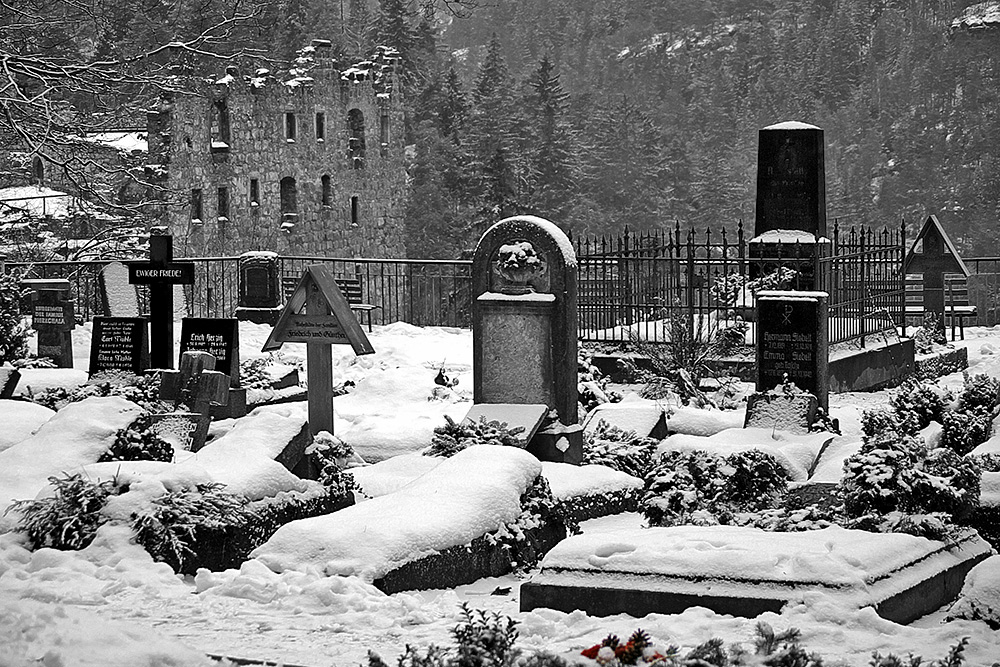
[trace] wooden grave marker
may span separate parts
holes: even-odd
[[[172,236],[165,234],[151,234],[149,240],[149,261],[144,263],[135,262],[129,264],[129,284],[148,284],[150,289],[149,306],[151,357],[151,364],[157,368],[173,368],[173,322],[174,318],[173,305],[173,285],[194,284],[194,262],[173,262]]]
[[[284,342],[303,342],[307,344],[308,409],[310,432],[314,435],[321,431],[334,432],[332,383],[332,345],[351,345],[356,355],[371,354],[375,351],[335,280],[332,271],[324,265],[309,265],[288,300],[262,350],[266,352],[279,349]]]
[[[904,274],[913,273],[922,273],[924,313],[933,312],[936,316],[937,334],[934,338],[945,341],[945,325],[944,321],[945,309],[945,274],[950,273],[961,274],[968,279],[970,273],[937,217],[931,214],[925,222],[904,260]]]

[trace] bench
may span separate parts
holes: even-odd
[[[372,332],[372,323],[371,312],[381,306],[364,303],[361,281],[357,279],[347,278],[335,278],[336,283],[346,299],[352,311],[358,311],[366,314],[368,331]],[[282,276],[282,288],[286,302],[299,284],[300,276]]]
[[[945,276],[945,313],[946,325],[950,325],[952,341],[956,339],[956,326],[957,324],[960,339],[964,341],[964,325],[967,318],[978,316],[976,305],[969,303],[967,281],[962,277]],[[906,278],[905,305],[905,314],[908,319],[922,319],[925,314],[923,299],[923,284],[920,279],[908,277]]]

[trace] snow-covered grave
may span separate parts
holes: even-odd
[[[903,534],[882,534],[832,527],[807,532],[779,533],[738,526],[678,526],[622,530],[607,534],[588,533],[568,538],[552,549],[542,561],[540,573],[521,586],[521,609],[526,611],[542,607],[571,611],[578,608],[598,616],[625,613],[638,617],[653,613],[679,613],[692,606],[706,607],[720,613],[754,618],[766,611],[777,612],[788,603],[804,599],[811,593],[824,592],[849,607],[873,607],[881,617],[905,624],[940,608],[957,594],[968,571],[993,553],[990,545],[974,534],[953,545]]]
[[[322,485],[297,477],[279,462],[286,445],[303,431],[305,402],[260,407],[244,418],[213,422],[207,446],[198,452],[175,451],[173,461],[98,461],[119,432],[143,411],[121,397],[88,398],[53,411],[22,401],[0,401],[0,506],[53,493],[47,478],[72,473],[129,487],[108,501],[95,541],[79,551],[27,550],[24,534],[13,532],[17,510],[0,519],[0,661],[14,665],[214,664],[207,653],[303,665],[362,665],[370,648],[391,660],[407,645],[449,645],[462,603],[512,616],[518,623],[520,648],[553,652],[573,662],[596,664],[580,654],[612,632],[624,638],[641,626],[658,646],[678,645],[683,652],[714,637],[751,643],[756,623],[800,630],[807,649],[848,664],[867,664],[874,651],[939,657],[965,636],[967,665],[991,665],[1000,653],[1000,637],[989,624],[1000,622],[1000,557],[987,558],[973,569],[954,608],[924,607],[928,614],[906,626],[881,617],[892,604],[912,615],[922,602],[904,596],[921,582],[961,586],[961,571],[991,552],[971,537],[958,546],[905,535],[865,533],[836,528],[790,534],[729,525],[642,529],[642,516],[631,511],[584,521],[581,532],[550,549],[539,570],[511,573],[421,591],[407,590],[420,571],[462,562],[472,543],[502,545],[531,527],[523,503],[528,489],[544,478],[556,503],[586,507],[585,498],[601,498],[603,511],[626,509],[606,502],[611,494],[636,501],[644,480],[605,466],[540,463],[515,447],[473,447],[446,459],[422,454],[446,415],[459,422],[471,405],[472,335],[467,331],[394,324],[373,331],[374,355],[357,358],[348,350],[334,350],[334,377],[354,384],[335,403],[335,433],[371,464],[349,469],[358,486],[356,505],[284,524],[246,560],[180,577],[138,545],[129,516],[148,511],[165,494],[217,483],[258,503],[316,497]],[[601,410],[619,426],[645,429],[662,415],[670,435],[654,446],[655,454],[706,450],[722,456],[751,449],[770,453],[788,475],[791,487],[840,481],[844,461],[860,449],[860,412],[888,401],[889,391],[830,397],[843,432],[794,435],[770,429],[742,429],[743,410],[705,410],[652,401]],[[557,577],[574,585],[610,577],[621,596],[636,598],[646,585],[658,596],[674,586],[688,603],[602,617],[580,597],[561,611],[556,604],[524,611],[536,585]],[[49,388],[72,389],[86,382],[91,323],[73,330],[76,370],[26,369],[17,390],[22,396]],[[260,360],[284,374],[304,361],[305,345],[287,344],[278,358],[258,353],[270,327],[240,323],[241,358]],[[1000,331],[971,328],[966,334],[972,372],[1000,376]],[[747,619],[713,609],[712,598],[750,594],[766,605]],[[1000,505],[1000,472],[982,474],[983,504]],[[433,382],[441,368],[459,384],[445,388]],[[996,436],[976,449],[977,454],[1000,451]],[[957,389],[963,381],[957,373],[941,381]]]

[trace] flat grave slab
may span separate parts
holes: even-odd
[[[478,423],[483,417],[489,422],[496,421],[507,424],[508,430],[523,426],[524,430],[516,437],[523,442],[529,442],[539,428],[549,409],[546,405],[542,404],[474,404],[462,422]]]
[[[691,606],[703,606],[719,613],[753,618],[765,611],[779,611],[783,605],[809,592],[823,592],[859,608],[872,605],[881,617],[904,624],[938,609],[959,594],[966,572],[991,553],[990,545],[973,533],[952,545],[903,534],[878,534],[834,527],[808,532],[778,533],[733,526],[681,526],[657,528],[632,528],[573,536],[559,543],[542,560],[540,573],[520,587],[521,611],[544,607],[565,611],[580,609],[597,616],[625,613],[639,617],[652,613],[678,613]]]
[[[640,437],[664,438],[667,434],[665,406],[656,401],[650,400],[632,400],[616,403],[606,403],[598,406],[588,415],[584,425],[584,430],[589,433],[595,431],[602,420],[610,426],[627,431],[633,431]]]

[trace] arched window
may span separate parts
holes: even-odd
[[[353,195],[350,202],[351,208],[351,222],[352,226],[357,226],[359,223],[359,197]]]
[[[390,122],[390,118],[387,112],[384,109],[380,117],[380,152],[382,156],[387,156],[389,144]]]
[[[211,126],[210,131],[211,137],[211,151],[227,151],[230,147],[230,127],[228,107],[226,100],[218,100],[213,103],[211,113]]]
[[[294,178],[289,176],[281,179],[280,184],[280,210],[283,216],[297,213],[297,193],[296,182]]]
[[[32,158],[30,184],[39,185],[39,186],[44,185],[45,182],[44,163],[40,157],[36,155]]]
[[[321,178],[321,204],[324,206],[331,206],[331,188],[332,190],[331,178],[329,174],[324,174]]]
[[[360,109],[354,108],[349,111],[347,119],[348,123],[348,132],[349,138],[348,155],[353,163],[353,168],[358,169],[364,169],[365,151],[365,130],[364,115]]]

